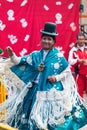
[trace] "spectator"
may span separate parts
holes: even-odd
[[[87,46],[85,42],[85,38],[84,34],[80,33],[77,35],[77,42],[74,47],[70,50],[69,55],[68,61],[70,65],[74,68],[75,68],[76,77],[76,81],[78,86],[78,91],[81,97],[83,97],[84,91],[85,91],[87,95]]]

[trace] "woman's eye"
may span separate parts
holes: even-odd
[[[43,40],[46,40],[46,38],[43,38]]]

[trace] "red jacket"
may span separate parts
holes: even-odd
[[[70,65],[70,66],[75,67],[78,65],[79,73],[80,74],[87,75],[87,65],[82,64],[78,63],[78,59],[87,59],[87,46],[85,46],[80,48],[79,46],[79,48],[76,46],[75,46],[70,50],[69,55],[68,61]]]

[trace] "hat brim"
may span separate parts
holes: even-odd
[[[40,30],[41,33],[52,36],[57,36],[59,34],[57,33],[53,33],[45,32],[44,30]]]

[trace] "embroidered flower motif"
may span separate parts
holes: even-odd
[[[32,86],[32,82],[28,82],[27,87],[27,88],[31,88]]]
[[[22,123],[25,124],[29,121],[26,119],[26,116],[27,115],[23,114],[21,120]]]
[[[65,118],[63,117],[57,120],[59,121],[56,123],[61,124],[65,122]]]
[[[63,53],[60,52],[56,55],[59,57],[63,57]]]
[[[80,106],[77,106],[77,110],[80,110]]]
[[[79,112],[77,110],[74,115],[77,117],[79,117]]]
[[[22,61],[26,61],[26,59],[24,58],[22,58]]]
[[[71,115],[70,111],[66,111],[65,114],[66,116],[70,116]]]
[[[29,56],[28,55],[27,62],[29,64],[33,63],[32,62],[32,58]]]
[[[54,66],[55,69],[59,69],[60,66],[59,63],[55,63]]]
[[[24,65],[20,67],[20,70],[24,71],[26,67],[24,66],[26,65]]]

